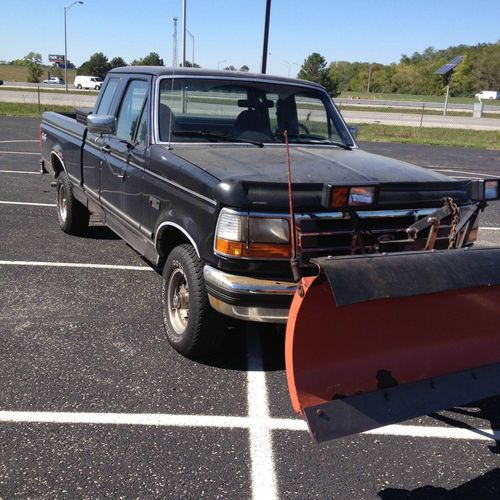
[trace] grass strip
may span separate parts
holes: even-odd
[[[46,105],[41,105],[39,109],[38,104],[24,103],[16,103],[0,102],[0,115],[6,116],[25,117],[41,117],[42,113],[46,111],[67,112],[75,112],[75,106]]]
[[[484,131],[460,129],[407,127],[386,125],[370,124],[359,124],[357,139],[361,141],[380,142],[388,142],[444,146],[453,146],[492,150],[500,150],[500,131]]]

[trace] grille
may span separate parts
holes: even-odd
[[[353,217],[347,213],[338,212],[326,213],[296,214],[297,240],[299,257],[302,265],[308,265],[311,258],[330,255],[335,256],[368,253],[393,252],[423,250],[429,233],[429,229],[421,231],[416,240],[409,239],[405,229],[420,219],[434,212],[436,209],[418,209],[420,210],[399,211],[357,212],[358,216]],[[450,230],[451,216],[442,220],[434,248],[439,249],[448,247],[448,238]]]

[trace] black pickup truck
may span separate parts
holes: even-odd
[[[201,356],[217,344],[219,319],[225,316],[252,321],[285,322],[298,278],[316,273],[313,257],[456,248],[471,245],[477,237],[478,215],[488,200],[498,198],[498,181],[458,181],[401,161],[362,152],[325,89],[311,82],[254,74],[157,67],[127,67],[109,71],[92,112],[69,115],[45,112],[40,129],[42,169],[51,168],[57,180],[57,215],[62,230],[75,235],[87,229],[90,211],[97,214],[101,220],[155,266],[163,267],[162,296],[166,334],[173,347],[186,356]],[[291,190],[287,167],[289,158],[291,169]]]

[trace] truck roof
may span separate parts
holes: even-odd
[[[250,80],[256,80],[274,82],[278,82],[286,84],[295,84],[299,83],[309,85],[309,86],[324,89],[321,85],[310,81],[265,74],[223,70],[212,70],[200,68],[188,68],[176,67],[176,68],[161,66],[127,66],[112,69],[109,73],[129,73],[146,74],[156,76],[169,76],[174,75],[205,77],[224,77],[233,79]]]

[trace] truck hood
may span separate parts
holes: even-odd
[[[340,183],[344,184],[378,182],[421,182],[446,181],[450,178],[429,170],[398,160],[365,152],[359,149],[347,150],[326,146],[290,146],[290,153],[293,183]],[[237,145],[206,145],[202,147],[176,145],[173,153],[195,165],[222,181],[270,182],[275,183],[287,182],[287,166],[284,146],[266,146],[262,148]]]

